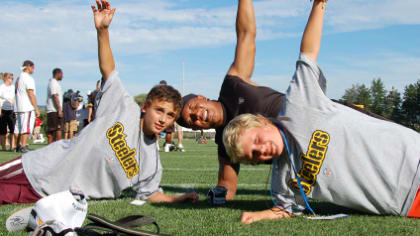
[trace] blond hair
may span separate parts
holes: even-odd
[[[258,127],[262,127],[267,125],[267,121],[270,122],[268,119],[261,115],[243,114],[236,117],[232,120],[229,123],[225,128],[223,134],[223,143],[225,147],[226,151],[230,158],[233,163],[237,163],[242,162],[244,163],[248,161],[243,157],[243,151],[242,144],[240,140],[241,135],[247,130],[251,128]]]
[[[8,72],[4,73],[0,73],[1,77],[2,80],[5,81],[7,79],[8,75],[12,75],[12,73],[6,73]]]

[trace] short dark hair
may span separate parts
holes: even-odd
[[[23,63],[22,67],[23,65],[23,67],[34,66],[34,63],[30,60],[25,60]]]
[[[59,68],[55,68],[52,73],[53,75],[53,77],[60,73],[62,73],[62,70]]]
[[[161,100],[169,102],[173,104],[177,113],[181,110],[182,104],[182,98],[180,94],[176,89],[171,86],[167,85],[156,85],[151,89],[146,98],[145,103],[146,104],[150,105],[153,101],[157,100]]]
[[[162,80],[158,83],[161,85],[167,85],[167,84],[166,80]]]

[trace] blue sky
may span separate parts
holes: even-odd
[[[185,93],[195,92],[216,99],[225,74],[233,60],[235,45],[235,20],[237,0],[113,0],[112,4],[117,10],[111,29],[111,42],[120,76],[131,95],[145,93],[163,78],[181,91],[181,64],[185,60]],[[328,79],[328,97],[340,98],[346,89],[357,83],[369,84],[373,78],[381,77],[387,88],[395,87],[402,92],[404,86],[420,79],[420,18],[418,14],[420,0],[330,0],[327,7],[323,41],[318,63]],[[80,89],[83,93],[94,88],[96,80],[100,78],[97,62],[96,36],[90,6],[94,0],[62,0],[8,1],[0,0],[4,10],[0,17],[0,26],[2,33],[0,37],[0,71],[18,74],[21,63],[26,59],[32,59],[36,65],[35,75],[39,104],[45,104],[47,84],[53,68],[59,67],[64,70],[63,89]],[[301,37],[311,6],[309,0],[254,0],[258,28],[256,65],[253,80],[261,85],[272,87],[282,92],[286,90],[294,71]]]

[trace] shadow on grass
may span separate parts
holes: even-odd
[[[209,188],[205,188],[201,187],[197,188],[198,187],[192,188],[185,188],[179,187],[167,186],[163,185],[162,187],[165,192],[169,192],[180,193],[195,191],[196,193],[205,195],[209,192]],[[237,195],[259,195],[266,196],[270,193],[269,192],[268,190],[262,190],[244,189],[240,189],[238,190],[237,191]],[[131,189],[127,189],[122,192],[121,198],[122,197],[134,197],[136,196],[136,192]]]
[[[176,203],[174,204],[163,203],[155,204],[157,203],[152,203],[153,206],[174,209],[203,209],[220,208],[235,209],[245,211],[259,211],[271,208],[273,205],[272,201],[267,198],[266,200],[233,200],[229,201],[225,204],[220,206],[214,206],[208,203],[206,199],[201,199],[195,204]],[[310,201],[310,204],[314,211],[319,215],[331,215],[343,213],[345,214],[360,215],[372,215],[367,213],[366,213],[336,205],[332,203],[325,202],[319,201]],[[269,196],[269,192],[262,190],[242,189],[237,191],[237,195],[258,195]],[[187,188],[175,187],[167,186],[163,186],[165,191],[174,192],[186,192]],[[136,194],[134,190],[129,189],[124,191],[121,197],[131,198],[135,198]],[[194,188],[194,191],[201,195],[207,195],[209,189],[205,188]]]
[[[208,191],[209,193],[210,188],[199,187],[189,188],[176,187],[172,186],[167,186],[164,185],[161,187],[165,190],[163,191],[176,192],[180,192],[193,191],[193,190],[199,194],[202,194],[207,195]],[[265,195],[269,194],[269,191],[261,189],[260,190],[250,189],[238,189],[237,191],[237,195]]]
[[[232,209],[244,211],[259,211],[268,209],[274,206],[270,200],[233,200],[229,201],[225,204],[220,206],[213,206],[208,203],[206,199],[201,199],[195,204],[187,204],[183,203],[169,204],[164,203],[158,204],[151,204],[156,207],[161,207],[173,209],[206,209],[217,208]],[[361,212],[351,209],[335,205],[335,204],[324,202],[310,202],[311,206],[315,212],[319,215],[331,215],[345,213],[343,214],[360,215],[369,215],[369,214]]]

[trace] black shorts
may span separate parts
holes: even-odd
[[[6,135],[8,132],[7,128],[9,128],[9,132],[13,134],[14,133],[15,123],[15,116],[13,110],[2,110],[1,116],[0,119],[0,135]]]
[[[163,131],[167,134],[170,134],[175,132],[175,125],[172,125],[170,126]]]
[[[58,116],[58,112],[49,112],[51,113],[47,113],[47,132],[51,132],[60,131],[63,129],[63,119]]]

